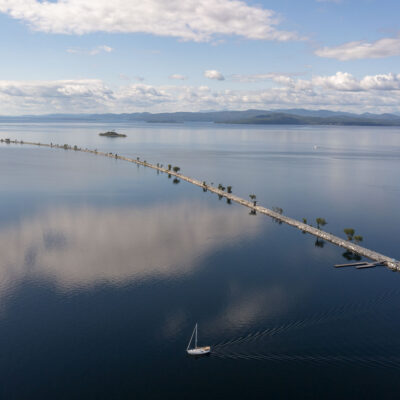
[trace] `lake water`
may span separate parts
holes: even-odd
[[[0,397],[7,399],[60,399],[273,398],[339,399],[397,398],[400,387],[400,275],[382,267],[363,270],[352,268],[334,269],[333,264],[347,262],[343,250],[327,243],[317,243],[314,237],[260,215],[249,215],[249,211],[184,182],[174,183],[167,175],[118,160],[78,152],[1,143],[0,152]],[[93,124],[0,124],[0,138],[74,145],[116,153],[156,163],[179,165],[183,174],[214,184],[233,185],[233,192],[245,198],[254,192],[261,205],[282,207],[286,215],[315,224],[315,217],[327,219],[325,230],[344,237],[343,228],[350,227],[364,237],[363,245],[399,260],[400,212],[400,129],[394,128],[329,127],[257,127],[204,124],[115,124],[108,126]],[[199,322],[199,343],[212,346],[212,355],[201,359],[187,358],[185,350],[195,323]],[[112,128],[129,136],[116,139],[99,137],[97,133]]]

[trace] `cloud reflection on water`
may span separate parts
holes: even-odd
[[[251,291],[247,290],[240,290],[228,296],[225,307],[221,312],[216,315],[211,317],[207,322],[207,333],[211,335],[219,334],[222,330],[226,335],[230,331],[237,331],[242,329],[246,331],[255,324],[257,320],[268,320],[274,317],[284,314],[292,306],[290,297],[287,288],[283,285],[275,283],[264,285],[257,287],[253,287]]]
[[[259,231],[261,221],[256,218],[250,218],[239,208],[208,208],[196,202],[182,202],[177,204],[165,205],[155,205],[138,208],[117,208],[107,209],[85,208],[72,209],[68,208],[53,210],[43,215],[38,215],[24,219],[20,223],[3,228],[0,232],[0,249],[2,256],[0,262],[0,291],[25,278],[34,279],[49,278],[54,280],[60,289],[65,290],[91,286],[104,282],[118,284],[128,281],[156,278],[161,279],[173,279],[192,272],[200,264],[200,260],[220,246],[241,240],[243,236],[254,235]]]

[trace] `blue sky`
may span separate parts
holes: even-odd
[[[186,111],[259,108],[264,109],[298,108],[343,110],[357,112],[400,112],[400,28],[398,20],[400,5],[399,0],[268,0],[258,1],[220,0],[113,0],[68,0],[47,2],[34,0],[0,0],[0,115],[89,112]]]

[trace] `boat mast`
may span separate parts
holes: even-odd
[[[197,323],[193,331],[189,342],[187,348],[187,350],[189,350],[191,342],[192,342],[193,337],[196,331],[196,344],[197,342]]]
[[[195,348],[197,348],[197,337],[198,325],[196,322],[195,331]]]

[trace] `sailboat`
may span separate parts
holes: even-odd
[[[197,344],[198,328],[198,324],[196,323],[195,327],[186,350],[189,355],[194,356],[199,356],[209,354],[211,350],[211,347],[209,346],[198,347]],[[195,336],[195,346],[192,348],[190,348],[192,340],[193,340],[193,336]]]

